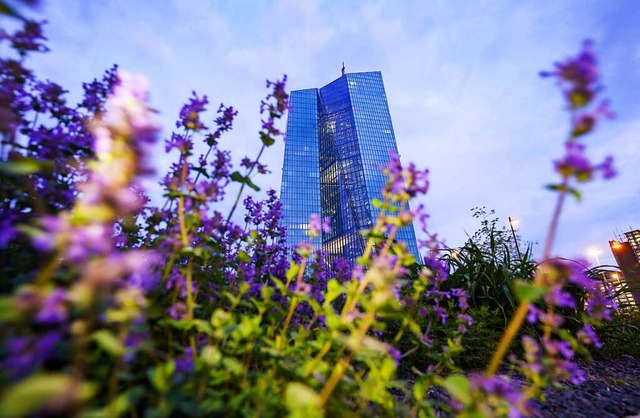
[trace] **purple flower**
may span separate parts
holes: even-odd
[[[182,374],[189,373],[195,369],[195,364],[193,358],[193,349],[190,347],[186,347],[184,351],[183,355],[175,359],[175,363],[176,367],[176,372]]]
[[[598,120],[603,118],[610,119],[614,116],[613,112],[609,109],[609,102],[604,99],[594,111],[583,111],[574,115],[572,122],[572,129],[571,136],[574,138],[584,135],[592,131],[595,127]]]
[[[188,311],[186,304],[183,302],[179,301],[171,305],[167,310],[167,312],[171,318],[176,320],[183,319],[185,318]]]
[[[559,359],[555,359],[552,364],[553,371],[556,375],[562,379],[569,379],[570,382],[575,385],[583,383],[586,379],[584,371],[577,365],[569,360]]]
[[[591,344],[597,348],[601,348],[602,345],[598,336],[591,324],[587,323],[582,329],[578,331],[577,336],[581,342],[587,344]]]
[[[68,315],[67,308],[65,305],[66,299],[66,291],[61,288],[56,288],[49,293],[36,317],[37,321],[43,324],[54,324],[62,322],[66,320]]]
[[[106,99],[114,90],[119,81],[117,74],[118,65],[115,65],[105,72],[101,81],[95,79],[89,83],[83,83],[84,97],[80,105],[86,109],[91,113],[95,114],[104,111],[104,106]]]
[[[569,178],[574,177],[580,182],[585,182],[591,179],[595,172],[602,172],[604,179],[609,179],[615,176],[616,172],[613,166],[613,158],[609,155],[600,165],[594,165],[584,156],[585,145],[574,140],[570,140],[564,143],[566,152],[563,158],[554,162],[554,166],[556,171],[561,174],[563,178]]]
[[[74,225],[69,213],[62,212],[57,217],[51,216],[46,216],[40,219],[43,229],[41,233],[33,238],[33,244],[38,250],[48,252],[54,249],[64,249],[66,257],[71,261],[77,263],[85,259],[90,255],[95,254],[102,254],[108,252],[111,248],[111,243],[112,227],[106,224],[98,223],[83,225]]]
[[[576,301],[570,293],[562,291],[561,287],[557,287],[545,295],[544,299],[546,302],[558,307],[576,308]]]
[[[314,213],[310,215],[309,222],[309,236],[314,237],[320,236],[321,232],[327,233],[331,233],[330,220],[327,216],[322,222],[319,215]]]
[[[466,333],[467,329],[468,326],[472,326],[473,322],[473,318],[468,314],[464,313],[461,313],[457,315],[456,319],[458,323],[458,332],[462,334]]]
[[[574,353],[570,345],[567,341],[561,340],[552,340],[545,337],[543,339],[543,345],[545,350],[550,356],[554,357],[559,354],[566,359],[570,359],[573,357]]]
[[[593,50],[593,42],[589,40],[583,42],[583,49],[577,56],[569,58],[563,62],[555,63],[556,71],[549,71],[541,72],[540,75],[544,77],[555,77],[563,87],[565,96],[571,108],[582,108],[589,104],[599,89],[599,73],[597,65],[597,59]]]
[[[15,49],[23,58],[29,52],[33,51],[38,52],[45,52],[49,50],[42,41],[47,40],[42,31],[42,25],[46,22],[37,22],[28,20],[24,22],[24,28],[10,37],[12,48]]]
[[[479,392],[487,399],[492,399],[492,402],[487,402],[485,405],[500,411],[497,415],[503,416],[506,412],[506,417],[513,418],[531,415],[533,405],[526,393],[522,391],[508,378],[501,376],[474,375],[470,377],[471,389],[472,392]]]
[[[613,165],[613,157],[611,156],[607,156],[603,162],[597,167],[602,173],[604,179],[610,179],[616,176],[617,172],[614,166]]]
[[[264,146],[271,146],[275,141],[275,137],[282,135],[281,131],[275,127],[275,121],[283,116],[289,105],[289,97],[285,90],[287,76],[285,75],[281,81],[274,82],[267,80],[267,88],[272,88],[272,91],[261,104],[260,112],[268,114],[267,120],[262,119],[262,130],[260,136]]]
[[[313,246],[311,243],[305,242],[301,242],[296,245],[296,253],[300,255],[301,256],[306,257],[310,256],[313,250]]]
[[[398,197],[397,199],[405,200],[411,197],[414,197],[419,194],[424,194],[428,191],[429,185],[428,176],[428,170],[421,171],[417,170],[416,166],[412,163],[405,169],[403,170],[399,157],[394,151],[389,150],[390,159],[388,165],[382,169],[387,177],[387,183],[384,191]]]
[[[175,125],[178,127],[183,126],[188,129],[196,131],[208,128],[200,120],[200,113],[204,112],[209,101],[206,96],[202,96],[201,100],[195,92],[192,92],[193,96],[189,101],[189,103],[184,105],[180,111],[180,121]]]
[[[391,357],[394,361],[397,367],[401,359],[402,355],[402,353],[401,352],[392,346],[389,346],[388,348],[388,352]]]
[[[168,154],[173,148],[178,150],[184,154],[188,154],[193,148],[193,143],[188,137],[184,135],[178,134],[174,132],[171,136],[171,139],[165,141],[165,150]]]
[[[5,248],[14,238],[17,234],[17,229],[12,225],[15,221],[13,216],[9,215],[4,219],[0,221],[0,249]]]
[[[144,332],[133,330],[127,334],[125,339],[124,344],[127,349],[127,353],[123,357],[125,362],[129,363],[134,360],[136,355],[136,351],[149,337],[148,332]]]
[[[55,353],[54,348],[61,338],[61,334],[56,331],[51,331],[39,336],[34,335],[27,337],[15,337],[7,340],[8,353],[3,362],[3,366],[9,370],[14,379],[19,379],[25,377],[35,369],[40,366]]]
[[[221,137],[222,133],[223,133],[232,129],[234,119],[238,113],[233,107],[227,107],[221,104],[217,112],[221,116],[218,116],[215,120],[217,127],[216,131],[212,133],[207,135],[206,141],[209,146],[213,146],[217,144],[217,140]]]

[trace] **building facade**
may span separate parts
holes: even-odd
[[[610,247],[617,264],[623,276],[625,288],[632,296],[636,306],[640,306],[640,256],[638,250],[638,237],[640,237],[640,231],[631,231],[625,234],[628,240],[627,242],[621,241],[609,241]]]
[[[608,269],[601,270],[604,281],[613,292],[614,301],[615,301],[618,307],[627,308],[637,308],[638,304],[631,291],[632,290],[626,280],[622,272]]]
[[[625,236],[639,264],[640,262],[640,230],[631,230],[625,233]]]
[[[389,162],[389,151],[398,152],[381,72],[346,73],[324,87],[292,91],[290,95],[290,109],[288,117],[281,190],[281,199],[283,206],[283,221],[287,229],[287,244],[293,246],[300,242],[311,242],[327,252],[329,260],[341,256],[353,261],[364,252],[365,242],[359,231],[373,227],[378,211],[372,206],[372,199],[382,199],[382,189],[387,181],[381,169]],[[316,213],[330,220],[331,231],[313,239],[308,234],[309,215]],[[409,249],[419,261],[419,257],[414,228],[410,225],[399,230],[396,240],[406,242]]]

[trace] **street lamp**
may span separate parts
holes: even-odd
[[[600,261],[598,255],[601,251],[598,247],[593,246],[588,249],[588,253],[595,258],[597,266],[600,266]]]
[[[520,261],[522,261],[522,258],[517,238],[513,227],[517,227],[518,223],[518,219],[514,218],[508,217],[508,220],[515,244],[518,255]]]

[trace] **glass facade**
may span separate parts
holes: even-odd
[[[635,256],[639,263],[640,263],[640,230],[632,230],[630,231],[625,233],[625,235],[635,255]]]
[[[378,211],[371,204],[373,199],[381,199],[382,190],[386,180],[381,168],[388,163],[390,150],[397,152],[397,147],[383,83],[381,72],[347,73],[323,88],[292,91],[291,96],[291,107],[288,117],[281,194],[283,205],[283,220],[288,232],[287,243],[292,246],[299,242],[310,240],[307,222],[313,212],[330,219],[331,230],[329,234],[324,233],[314,244],[321,242],[330,259],[341,256],[353,261],[364,252],[365,243],[358,231],[372,227]],[[400,229],[396,239],[406,242],[410,251],[419,259],[413,225]]]

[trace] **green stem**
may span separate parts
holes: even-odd
[[[227,218],[225,223],[228,224],[241,198],[245,185],[245,183],[242,183],[231,210]],[[250,167],[245,175],[247,179],[253,171],[254,168],[257,164],[266,146],[267,145],[263,144],[259,152],[254,164]]]
[[[510,321],[504,333],[488,367],[485,373],[488,376],[493,376],[497,371],[511,343],[517,334],[523,323],[528,313],[531,304],[528,300],[520,303],[514,315]],[[547,237],[544,250],[542,264],[549,259],[553,242],[556,234],[560,216],[567,191],[562,190],[557,200]],[[544,273],[539,270],[534,279],[534,285],[541,286]],[[569,180],[565,177],[563,180],[562,186],[566,189]],[[550,329],[545,329],[545,334],[550,333]]]
[[[54,253],[48,262],[42,270],[40,270],[34,281],[36,285],[41,286],[47,283],[51,278],[55,272],[60,262],[59,253]]]
[[[491,376],[495,375],[511,343],[517,334],[528,313],[531,302],[522,302],[519,306],[516,312],[509,323],[504,333],[488,367],[485,374]]]

